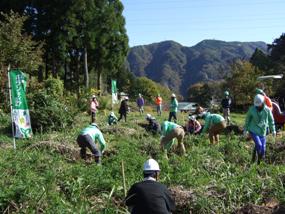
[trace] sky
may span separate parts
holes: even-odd
[[[127,33],[129,37],[129,43],[130,47],[158,42],[166,40],[173,40],[185,46],[192,46],[205,39],[214,39],[228,41],[263,41],[270,44],[283,33],[285,33],[285,0],[121,0],[124,6],[124,10],[123,15],[125,16]]]

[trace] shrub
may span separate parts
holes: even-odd
[[[73,121],[73,117],[76,111],[70,106],[66,105],[65,100],[61,100],[56,97],[50,95],[43,91],[40,91],[32,95],[31,100],[31,105],[30,110],[31,120],[32,126],[35,131],[39,131],[42,130],[43,132],[51,130],[60,130],[64,128],[68,125],[71,125]]]
[[[46,89],[46,93],[49,95],[51,95],[55,97],[59,97],[63,96],[64,89],[64,85],[62,81],[60,79],[52,78],[48,78],[48,79],[44,81],[44,88]]]

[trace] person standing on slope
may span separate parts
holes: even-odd
[[[221,103],[223,110],[223,116],[225,119],[228,126],[230,123],[230,111],[231,103],[231,99],[229,95],[229,92],[227,91],[225,91],[224,94],[225,97],[222,99]]]
[[[143,174],[144,178],[143,181],[134,184],[130,189],[125,200],[125,203],[128,207],[131,214],[166,214],[171,213],[175,211],[175,203],[171,196],[169,191],[166,186],[158,182],[160,170],[159,165],[154,159],[149,159],[144,163],[143,170]]]
[[[175,124],[177,121],[177,116],[178,106],[178,102],[176,98],[176,95],[173,93],[171,96],[170,109],[168,122],[169,121],[170,123],[173,117],[174,119]]]
[[[99,103],[95,95],[93,95],[92,98],[90,106],[91,110],[91,123],[96,122],[96,117],[97,109],[99,105]]]
[[[124,117],[126,123],[127,119],[127,113],[129,109],[128,102],[129,98],[127,97],[125,97],[124,100],[121,101],[121,106],[120,104],[119,112],[120,116],[118,120],[119,121]]]
[[[157,114],[159,116],[161,116],[162,110],[162,99],[159,93],[156,97],[155,101]]]
[[[271,112],[273,109],[273,105],[271,99],[267,96],[266,95],[264,91],[262,89],[256,88],[256,94],[259,94],[264,96],[264,101],[265,105],[270,109]]]
[[[140,93],[139,96],[137,100],[137,105],[139,109],[140,115],[142,115],[144,111],[144,106],[145,102],[144,99]]]
[[[254,105],[250,107],[247,113],[244,129],[244,134],[245,136],[248,131],[253,140],[255,144],[255,145],[252,156],[252,162],[255,162],[257,155],[257,163],[259,164],[262,159],[263,161],[265,157],[266,143],[266,136],[267,128],[269,127],[271,132],[274,137],[276,137],[276,133],[275,128],[274,121],[272,113],[269,108],[265,105],[265,100],[263,95],[259,94],[257,94],[254,99]]]

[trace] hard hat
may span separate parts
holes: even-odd
[[[225,91],[224,94],[225,96],[229,96],[229,92],[227,91]]]
[[[265,94],[265,93],[262,89],[256,88],[256,94],[266,95]]]
[[[147,119],[151,119],[152,115],[151,117],[151,114],[147,114],[145,118]]]
[[[147,160],[144,164],[143,169],[143,171],[160,171],[159,165],[156,160],[152,159]]]
[[[264,102],[264,96],[260,94],[257,94],[254,99],[254,106],[258,107],[262,105]]]
[[[174,93],[170,96],[173,97],[175,98],[176,96]]]

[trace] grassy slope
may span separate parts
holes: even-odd
[[[75,140],[80,129],[89,123],[89,116],[81,115],[75,118],[75,127],[60,133],[52,133],[41,135],[36,135],[30,140],[17,140],[18,147],[16,151],[11,148],[12,140],[7,136],[5,127],[9,124],[9,119],[6,115],[1,117],[0,126],[0,186],[0,212],[16,212],[33,213],[43,210],[47,213],[121,213],[125,210],[120,204],[124,195],[122,182],[121,161],[124,160],[128,188],[134,183],[141,179],[143,162],[151,155],[158,160],[162,168],[161,181],[170,186],[181,185],[193,191],[193,197],[185,211],[190,209],[196,213],[228,213],[247,203],[262,204],[266,198],[275,198],[285,204],[284,190],[285,170],[285,165],[273,165],[264,163],[259,166],[249,164],[252,144],[247,142],[241,141],[235,136],[222,136],[220,146],[209,146],[207,138],[188,136],[185,141],[187,149],[187,157],[172,155],[168,163],[159,151],[159,137],[150,136],[136,123],[143,122],[144,118],[133,112],[128,123],[122,123],[117,126],[123,131],[116,134],[105,134],[105,138],[108,143],[109,156],[103,159],[103,166],[99,167],[94,164],[87,164],[82,161],[73,161],[65,155],[61,155],[52,149],[34,148],[29,148],[29,146],[41,141],[50,141],[60,144],[66,144],[76,147]],[[106,128],[104,112],[100,112],[98,121],[102,129]],[[242,123],[241,115],[233,115],[233,120],[240,124]],[[138,131],[134,133],[124,127],[130,127]],[[180,121],[187,118],[186,115],[179,115]],[[112,198],[108,198],[113,188]],[[162,118],[167,117],[166,112]]]

